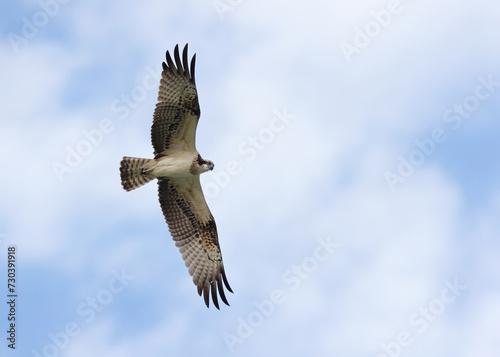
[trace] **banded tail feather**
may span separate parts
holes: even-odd
[[[149,159],[129,157],[124,157],[120,164],[120,171],[121,181],[123,188],[127,191],[131,191],[145,184],[154,179],[154,177],[147,175],[146,170],[152,167],[156,164],[156,159]]]

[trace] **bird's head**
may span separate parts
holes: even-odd
[[[212,171],[214,167],[214,163],[212,161],[203,159],[201,156],[201,155],[198,154],[198,156],[196,160],[197,161],[198,171],[201,173],[209,171]]]
[[[202,165],[203,167],[207,169],[207,171],[211,171],[213,170],[215,165],[214,164],[213,162],[209,160],[205,160],[205,161]]]

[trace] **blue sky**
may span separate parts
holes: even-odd
[[[499,6],[495,1],[332,1],[292,2],[265,1],[115,2],[45,0],[1,4],[0,72],[1,76],[0,157],[5,168],[0,178],[3,189],[0,204],[0,280],[5,300],[7,248],[17,246],[18,281],[16,351],[11,350],[2,337],[1,356],[150,356],[210,354],[222,356],[495,356],[500,347],[496,337],[500,319],[498,244],[500,204],[500,172],[498,164],[500,96]],[[202,115],[197,131],[197,146],[202,156],[215,162],[215,170],[201,177],[207,201],[217,222],[227,276],[234,292],[220,311],[205,307],[169,234],[158,203],[155,182],[129,193],[121,189],[118,166],[122,156],[151,157],[150,131],[161,65],[166,51],[189,42],[189,55],[197,53],[196,76]],[[7,307],[0,308],[0,330],[7,331]]]

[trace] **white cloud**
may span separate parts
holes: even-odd
[[[7,43],[2,45],[2,97],[0,141],[3,165],[0,231],[16,241],[22,253],[22,267],[36,277],[36,268],[57,269],[72,277],[72,285],[59,287],[75,297],[62,311],[74,311],[80,301],[100,289],[114,267],[126,266],[135,276],[129,288],[71,343],[63,355],[135,356],[145,351],[151,356],[201,351],[208,345],[215,355],[228,352],[222,334],[236,329],[238,316],[248,316],[255,308],[253,301],[266,299],[274,288],[288,288],[281,278],[286,270],[312,254],[318,236],[330,235],[342,244],[332,257],[318,268],[243,344],[236,346],[237,355],[256,355],[265,345],[269,354],[360,355],[380,353],[380,343],[390,341],[408,325],[408,315],[438,295],[444,279],[463,278],[469,290],[404,351],[409,355],[432,355],[436,344],[447,352],[462,335],[463,356],[478,351],[490,356],[494,350],[495,304],[499,300],[489,275],[499,267],[494,256],[498,197],[492,192],[490,204],[475,211],[465,205],[459,176],[452,176],[431,157],[392,193],[383,176],[417,139],[442,122],[441,113],[474,90],[478,75],[494,74],[499,53],[493,48],[495,3],[472,4],[445,2],[401,1],[404,10],[349,64],[338,47],[342,41],[351,41],[356,29],[372,19],[371,11],[386,8],[388,1],[292,3],[243,1],[221,21],[211,2],[159,4],[70,3],[16,56]],[[202,156],[215,161],[216,170],[202,179],[209,183],[235,159],[243,169],[216,196],[207,198],[218,224],[226,270],[235,293],[228,296],[231,307],[206,310],[169,235],[157,201],[155,183],[128,194],[120,187],[118,167],[122,155],[150,156],[149,131],[157,91],[153,89],[123,121],[111,109],[112,102],[142,83],[148,67],[155,68],[174,44],[188,42],[197,56],[197,77],[202,111],[197,144]],[[97,129],[102,118],[109,118],[115,127],[60,184],[50,164],[65,161],[67,146],[74,148],[85,138],[83,131]],[[251,160],[237,148],[269,126],[274,108],[296,116]],[[71,318],[60,313],[52,318],[62,326]],[[470,326],[465,332],[455,327],[455,318]],[[489,104],[480,108],[482,116],[493,117]],[[484,120],[479,130],[488,131],[493,121]],[[34,335],[48,334],[39,322]],[[59,37],[53,34],[57,28],[65,32]],[[493,153],[483,153],[494,163]]]

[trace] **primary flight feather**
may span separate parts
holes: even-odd
[[[205,200],[200,183],[200,174],[214,169],[214,165],[211,161],[203,159],[196,149],[195,137],[200,111],[195,80],[195,54],[189,64],[187,53],[187,43],[183,50],[181,61],[177,44],[174,50],[174,60],[167,51],[162,73],[156,107],[154,112],[151,138],[154,151],[154,159],[124,157],[120,165],[121,180],[124,190],[130,191],[143,185],[156,178],[159,186],[159,201],[173,239],[181,254],[200,296],[202,295],[208,308],[210,293],[214,304],[219,310],[218,293],[224,303],[229,305],[224,292],[224,286],[231,292],[231,288],[227,280],[222,259],[215,221]]]

